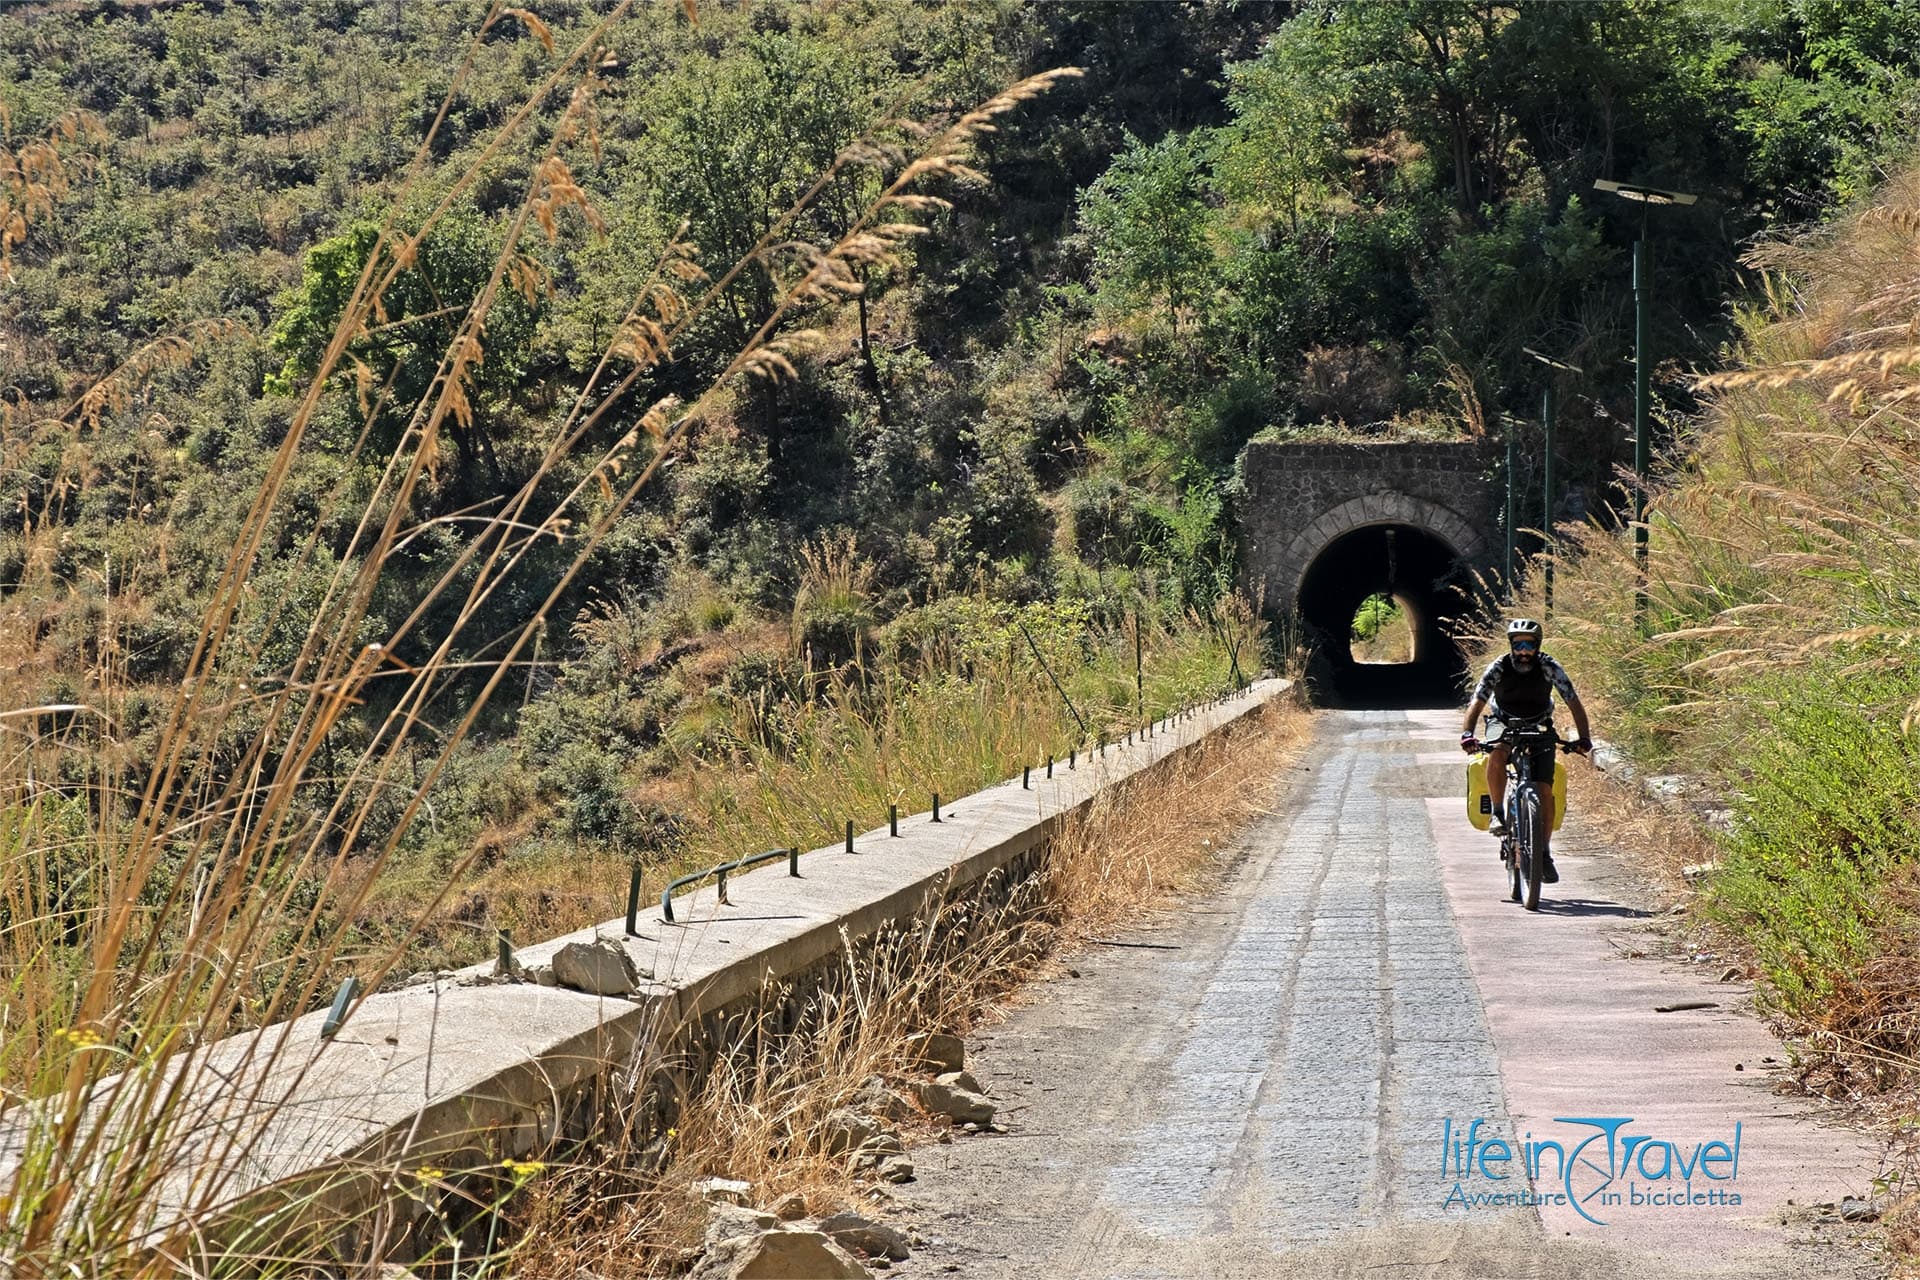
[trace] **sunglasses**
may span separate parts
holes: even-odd
[[[1537,652],[1540,646],[1536,643],[1532,642],[1515,642],[1511,644],[1512,651],[1530,653]]]

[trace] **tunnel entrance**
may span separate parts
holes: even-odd
[[[1459,702],[1466,661],[1451,635],[1451,623],[1468,610],[1469,598],[1456,551],[1435,534],[1410,524],[1378,524],[1354,529],[1333,539],[1314,557],[1301,580],[1296,605],[1309,655],[1306,678],[1314,699],[1323,705],[1376,708],[1452,706]],[[1355,615],[1378,595],[1393,601],[1411,634],[1410,651],[1384,655],[1376,648],[1355,654]]]

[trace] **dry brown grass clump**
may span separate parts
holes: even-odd
[[[1696,817],[1662,805],[1584,762],[1570,762],[1563,757],[1563,767],[1568,769],[1568,808],[1600,833],[1611,847],[1635,851],[1637,868],[1660,890],[1691,893],[1681,869],[1711,863],[1724,852],[1711,833]]]
[[[1300,751],[1311,728],[1305,708],[1291,699],[1260,713],[1257,725],[1226,734],[1180,757],[1167,777],[1124,786],[1103,795],[1069,825],[1056,842],[1045,880],[1056,906],[1063,940],[1071,943],[1102,934],[1177,895],[1202,890],[1236,834],[1270,809],[1277,779]]]
[[[58,204],[70,193],[74,179],[91,173],[96,159],[85,148],[106,138],[97,118],[91,112],[71,111],[58,118],[43,137],[16,138],[9,109],[0,102],[0,281],[12,281],[13,251],[25,242],[33,224],[52,217]]]
[[[1594,528],[1560,530],[1566,554],[1557,583],[1554,642],[1565,655],[1589,660],[1605,677],[1602,693],[1627,715],[1641,746],[1662,755],[1688,752],[1722,764],[1768,707],[1753,703],[1753,687],[1773,676],[1795,677],[1827,662],[1844,677],[1912,671],[1920,632],[1911,590],[1920,538],[1920,422],[1911,413],[1920,389],[1920,170],[1890,180],[1874,205],[1814,237],[1762,246],[1747,263],[1765,273],[1768,308],[1745,316],[1748,346],[1745,367],[1701,379],[1714,404],[1675,462],[1675,475],[1652,499],[1645,635],[1633,634],[1635,572],[1630,539]],[[1911,728],[1920,700],[1891,701],[1881,705]]]

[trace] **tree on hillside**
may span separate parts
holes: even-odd
[[[840,152],[876,122],[890,83],[852,51],[806,35],[787,32],[753,35],[723,58],[699,57],[664,79],[644,101],[647,138],[643,163],[652,201],[666,219],[686,218],[703,262],[715,273],[748,255],[834,162]],[[773,314],[779,292],[780,255],[768,253],[735,280],[723,298],[727,349],[736,349]],[[870,168],[845,169],[830,192],[777,238],[782,242],[814,240],[833,234],[874,183]]]
[[[1208,240],[1208,212],[1202,197],[1203,170],[1196,138],[1173,134],[1150,146],[1133,137],[1103,176],[1081,193],[1080,225],[1091,245],[1096,277],[1103,291],[1126,301],[1163,301],[1170,324],[1177,332],[1182,310],[1204,292],[1213,253]]]
[[[1267,55],[1230,66],[1227,71],[1232,119],[1214,132],[1213,149],[1214,186],[1242,218],[1261,225],[1282,221],[1291,237],[1302,235],[1302,215],[1324,204],[1341,183],[1342,148],[1347,138],[1341,111],[1354,92],[1347,80],[1354,70],[1340,63],[1312,27],[1294,24],[1275,35]]]
[[[442,358],[491,275],[501,247],[499,231],[477,214],[459,211],[446,216],[419,245],[410,266],[399,272],[384,294],[373,322],[351,342],[340,379],[355,382],[377,448],[384,453],[397,445],[416,407],[429,393],[440,371]],[[286,361],[268,388],[288,395],[318,367],[378,237],[378,224],[363,220],[315,246],[307,255],[300,285],[285,296],[268,345]],[[488,313],[483,336],[484,358],[471,366],[466,415],[450,415],[446,424],[464,473],[481,463],[496,488],[503,479],[492,419],[523,383],[538,314],[534,300],[518,289],[501,289]]]
[[[673,224],[684,218],[702,261],[716,277],[732,263],[753,258],[728,284],[710,323],[689,342],[689,354],[696,368],[726,359],[774,316],[785,276],[806,269],[808,247],[831,243],[880,189],[871,165],[847,164],[804,212],[788,223],[786,217],[849,145],[871,130],[896,92],[895,78],[866,51],[793,30],[749,35],[723,57],[695,56],[661,81],[642,103],[648,131],[640,165],[648,188],[642,197]],[[763,380],[756,389],[769,456],[778,462],[784,451],[777,387]],[[869,387],[878,394],[879,376],[868,361]]]
[[[1455,209],[1469,223],[1480,220],[1483,206],[1498,202],[1510,185],[1512,122],[1501,103],[1498,51],[1505,28],[1513,21],[1514,7],[1489,0],[1373,0],[1367,3],[1318,5],[1306,20],[1317,25],[1316,41],[1294,40],[1276,50],[1285,61],[1308,60],[1345,66],[1357,107],[1384,117],[1425,144],[1448,170]]]

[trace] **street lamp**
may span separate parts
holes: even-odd
[[[1544,436],[1543,471],[1543,531],[1546,543],[1543,616],[1551,613],[1555,561],[1553,464],[1555,449],[1555,382],[1550,373],[1545,381],[1542,413]],[[1577,366],[1551,357],[1530,347],[1523,347],[1523,353],[1552,370],[1582,374],[1583,370]]]
[[[1650,442],[1648,422],[1649,381],[1648,340],[1651,285],[1647,230],[1647,211],[1655,205],[1694,205],[1697,195],[1643,185],[1597,179],[1594,188],[1639,205],[1642,213],[1640,234],[1634,245],[1633,282],[1635,301],[1635,553],[1639,585],[1636,595],[1636,619],[1644,619],[1648,537],[1645,506],[1650,462]]]
[[[1511,595],[1515,578],[1515,550],[1517,434],[1516,419],[1506,417],[1505,488],[1506,492],[1504,522],[1505,543],[1504,547],[1503,578],[1504,590]]]

